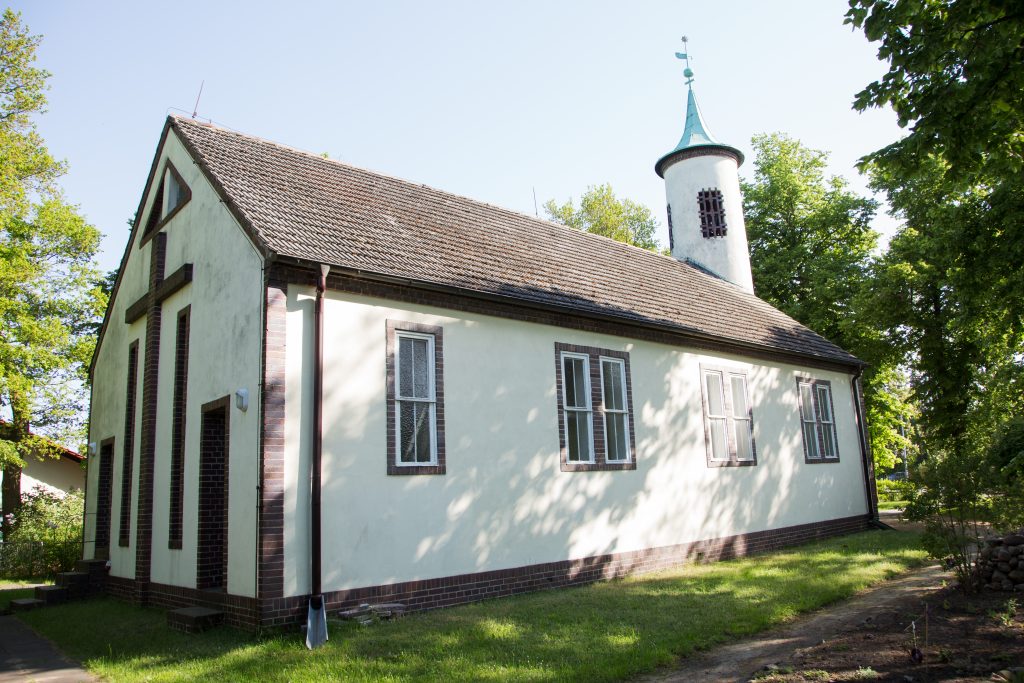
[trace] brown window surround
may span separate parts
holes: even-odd
[[[444,420],[443,345],[443,327],[393,320],[386,320],[386,353],[387,475],[442,475],[446,473]],[[427,464],[399,464],[398,412],[403,401],[399,398],[397,383],[398,343],[403,332],[429,337],[433,347],[433,400],[434,424],[432,445],[436,452],[434,462]]]
[[[169,172],[179,186],[181,195],[177,205],[170,210],[166,215],[161,216],[163,209],[163,199],[166,173],[160,173],[158,186],[145,224],[145,228],[139,243],[139,249],[181,210],[189,201],[191,197],[191,191],[171,162],[167,159],[164,170]]]
[[[184,467],[188,368],[188,359],[190,332],[190,306],[185,306],[177,316],[172,415],[171,469],[170,478],[170,501],[168,543],[168,549],[182,549],[183,519],[183,471]]]
[[[840,459],[831,386],[830,381],[798,376],[797,385],[800,423],[806,464],[825,464],[838,463]],[[807,431],[813,431],[813,435],[809,436]],[[832,455],[827,455],[829,448]]]
[[[741,369],[700,364],[700,377],[707,467],[736,467],[757,465],[757,454],[753,431],[753,413],[746,371]],[[713,435],[718,425],[724,425],[724,439],[725,457],[715,458]],[[741,381],[746,410],[736,406],[733,391],[735,381]],[[749,458],[740,458],[740,449],[738,442],[740,433],[749,436]],[[718,397],[713,396],[709,381],[718,391]],[[737,426],[743,431],[738,433]]]
[[[560,458],[560,469],[564,472],[578,472],[608,470],[636,470],[635,432],[632,405],[632,394],[629,353],[587,346],[555,342],[556,384]],[[591,438],[593,462],[573,462],[568,459],[569,451],[567,440],[567,412],[565,404],[565,387],[563,375],[563,358],[567,354],[587,357],[589,386],[590,384]],[[627,420],[627,442],[630,456],[624,461],[608,461],[607,455],[605,427],[606,423],[605,404],[603,395],[601,358],[618,360],[622,362],[625,384],[625,412]]]
[[[721,191],[717,189],[705,189],[698,192],[698,201],[702,236],[706,238],[719,237],[725,237],[727,232],[723,197]]]
[[[120,515],[118,545],[122,547],[129,547],[131,520],[131,507],[135,426],[135,411],[137,396],[138,353],[139,341],[135,340],[130,344],[129,349],[125,412],[125,427],[121,474],[120,507]]]

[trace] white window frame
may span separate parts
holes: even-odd
[[[602,405],[605,445],[605,461],[614,464],[628,463],[632,461],[632,454],[630,442],[630,429],[629,406],[626,388],[626,365],[624,359],[606,356],[598,356],[600,373]],[[605,389],[605,377],[604,366],[605,362],[611,363],[617,366],[620,372],[621,400],[622,409],[611,409],[604,403]],[[608,414],[616,415],[620,414],[624,416],[624,432],[626,452],[624,459],[613,459],[609,457],[610,446],[608,424]]]
[[[798,404],[801,430],[801,437],[804,447],[805,463],[835,463],[840,461],[839,446],[835,417],[833,396],[830,381],[798,376],[797,381]],[[810,412],[812,419],[805,418],[804,387],[808,389],[811,396]],[[834,452],[827,456],[825,450],[826,431],[830,434]],[[821,407],[823,392],[827,401],[827,413],[830,419],[825,419]],[[807,432],[809,426],[815,440],[808,444]]]
[[[434,335],[397,329],[394,334],[395,380],[395,463],[396,467],[413,467],[436,466],[438,462],[437,419]],[[430,461],[403,462],[404,451],[401,436],[401,406],[403,402],[429,404],[430,440]],[[428,398],[406,397],[401,396],[401,377],[402,363],[401,342],[403,338],[427,340]]]
[[[590,358],[588,354],[566,351],[562,351],[560,355],[560,361],[562,372],[562,407],[565,414],[563,422],[564,440],[566,447],[566,462],[572,465],[596,463],[596,452],[594,440],[594,424],[593,415],[594,411],[590,375]],[[584,412],[588,415],[589,438],[588,444],[589,452],[589,460],[570,460],[569,456],[571,452],[569,445],[569,412]],[[583,361],[585,395],[586,399],[586,408],[570,407],[567,400],[567,388],[565,358],[579,359]]]
[[[753,402],[751,401],[747,371],[743,369],[700,364],[700,379],[705,436],[706,460],[709,467],[744,466],[757,466],[757,450],[754,432]],[[713,420],[724,420],[725,424],[726,457],[716,457],[714,453],[711,424]],[[718,375],[724,414],[710,414],[711,401],[708,392],[707,379],[709,375]],[[746,417],[739,417],[735,415],[732,392],[732,383],[734,378],[741,379],[747,410]],[[746,422],[750,443],[750,458],[739,458],[736,431],[738,422]]]

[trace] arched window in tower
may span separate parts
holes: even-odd
[[[698,200],[702,237],[709,238],[726,236],[727,230],[722,192],[717,189],[705,189],[698,192]]]

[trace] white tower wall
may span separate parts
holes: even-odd
[[[665,168],[664,175],[672,236],[672,256],[677,259],[691,261],[747,291],[753,294],[753,285],[736,160],[730,155],[709,150],[707,154],[679,160]],[[723,237],[704,237],[702,233],[698,197],[699,191],[718,189],[722,194],[727,234]]]

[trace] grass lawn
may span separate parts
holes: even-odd
[[[353,623],[331,622],[329,644],[310,654],[296,633],[258,637],[225,628],[190,636],[167,629],[163,610],[135,608],[107,599],[70,604],[27,613],[20,617],[94,672],[113,681],[245,680],[276,681],[385,680],[577,680],[615,680],[672,663],[677,657],[777,625],[801,613],[846,597],[863,588],[925,562],[915,532],[871,531],[741,560],[700,565],[572,589],[541,592],[409,616],[364,627]]]
[[[878,501],[878,510],[904,509],[910,503],[905,500],[897,500],[895,501]]]

